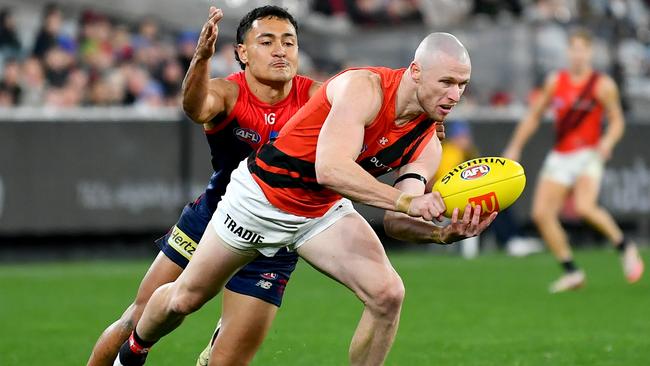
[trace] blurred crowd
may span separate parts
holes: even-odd
[[[0,13],[0,51],[2,55],[0,86],[0,105],[43,106],[69,107],[91,105],[105,106],[116,105],[178,105],[181,82],[194,50],[196,35],[189,33],[177,35],[175,41],[171,35],[163,35],[153,20],[145,19],[133,29],[127,25],[114,22],[105,15],[91,11],[82,12],[78,19],[64,19],[60,6],[50,3],[43,9],[41,25],[31,46],[21,44],[10,9],[3,9]],[[63,30],[75,29],[74,34]]]
[[[145,19],[131,25],[90,9],[74,15],[64,13],[59,5],[52,3],[43,8],[38,30],[29,41],[20,36],[24,31],[17,28],[11,7],[0,9],[0,106],[43,106],[66,107],[94,105],[101,106],[179,106],[181,83],[194,51],[198,29],[178,32],[165,29],[153,19]],[[589,23],[604,42],[615,46],[611,72],[620,74],[618,79],[628,76],[650,78],[650,29],[648,11],[650,0],[575,0],[571,1],[541,0],[322,0],[309,3],[310,18],[321,17],[338,26],[343,22],[349,27],[369,27],[417,24],[433,29],[455,25],[482,22],[526,21],[532,24],[559,24],[562,29],[578,20]],[[240,69],[234,59],[231,39],[218,42],[217,53],[213,60],[213,76],[224,76]],[[344,65],[339,61],[328,65],[321,60],[316,65],[304,54],[301,71],[317,79],[323,79]],[[485,102],[495,106],[506,105],[514,99],[502,90],[495,90]],[[550,30],[551,37],[561,38],[562,34]],[[545,74],[544,65],[538,65],[540,75]],[[546,40],[542,27],[538,40]]]

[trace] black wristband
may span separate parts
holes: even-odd
[[[399,182],[403,180],[411,178],[419,180],[426,186],[427,182],[427,179],[421,175],[416,173],[405,173],[396,179],[392,186],[394,186]]]

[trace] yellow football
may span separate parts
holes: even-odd
[[[463,162],[439,178],[432,187],[433,191],[439,191],[446,206],[445,216],[451,217],[454,208],[459,208],[461,216],[468,202],[473,206],[481,204],[483,213],[489,213],[502,210],[513,204],[521,194],[525,187],[526,179],[523,167],[516,161],[500,157],[482,157]]]

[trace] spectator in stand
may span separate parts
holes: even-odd
[[[34,57],[42,58],[45,56],[46,52],[57,45],[59,40],[63,19],[61,10],[57,3],[50,3],[45,6],[43,13],[41,27],[37,35],[32,53]]]
[[[475,0],[474,3],[473,14],[483,14],[488,16],[494,19],[503,13],[509,13],[518,17],[522,15],[523,11],[523,6],[519,0],[494,1],[496,0]]]
[[[160,106],[159,98],[162,98],[162,91],[158,82],[152,78],[147,70],[139,66],[134,66],[127,69],[126,86],[126,93],[125,104],[128,105],[141,106],[148,101]]]
[[[167,106],[179,106],[181,101],[180,98],[181,84],[184,77],[184,71],[178,61],[174,60],[168,60],[164,65],[162,69],[161,81],[163,104]]]
[[[2,71],[2,78],[0,82],[0,89],[3,93],[3,99],[2,106],[13,106],[19,103],[21,97],[20,74],[20,65],[16,59],[5,60],[4,67]]]
[[[422,22],[422,15],[419,9],[419,1],[411,0],[328,0],[314,2],[312,6],[312,10],[319,13],[330,16],[339,17],[347,15],[354,23],[364,25],[376,25],[395,24],[409,22]]]
[[[178,39],[177,50],[178,53],[177,58],[181,65],[183,70],[187,70],[189,67],[195,51],[196,43],[198,39],[198,33],[190,31],[185,31],[180,34]],[[232,54],[230,56],[232,59]]]
[[[216,54],[212,57],[211,64],[213,76],[221,77],[225,77],[233,73],[237,72],[241,70],[239,64],[233,56],[235,49],[233,42],[223,42],[223,44],[217,46]],[[301,57],[300,67],[303,63],[303,59]]]
[[[114,58],[117,63],[120,63],[132,60],[134,56],[134,50],[132,42],[132,37],[130,32],[127,26],[122,24],[118,24],[113,28],[113,32],[111,38],[111,44]]]
[[[74,65],[74,55],[70,55],[57,45],[49,49],[45,54],[43,63],[46,80],[49,86],[57,88],[63,87],[66,83],[70,72]]]
[[[44,100],[46,83],[42,65],[39,59],[35,57],[29,57],[23,62],[20,83],[21,94],[20,105],[37,107],[43,105]]]
[[[14,105],[13,98],[10,91],[7,89],[2,85],[0,85],[0,108],[4,108],[13,106]]]
[[[417,1],[407,0],[389,0],[385,1],[379,0],[356,0],[352,1],[348,0],[346,4],[348,11],[350,17],[354,23],[366,25],[381,24],[381,25],[390,24],[395,24],[407,22],[422,22],[422,18],[417,5]]]
[[[9,8],[0,9],[0,62],[5,56],[16,57],[20,55],[22,50],[22,47],[15,28],[15,23],[12,12]]]
[[[145,18],[139,25],[138,30],[138,34],[134,38],[137,47],[144,45],[149,45],[157,42],[159,37],[159,28],[157,23],[151,18]]]
[[[102,77],[114,67],[114,60],[113,49],[111,41],[112,31],[112,26],[108,18],[101,14],[91,11],[85,11],[81,14],[80,21],[79,43],[80,47],[80,60],[85,67],[89,70],[91,83]]]

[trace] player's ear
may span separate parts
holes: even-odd
[[[421,79],[422,74],[421,73],[421,66],[416,61],[412,61],[409,67],[410,72],[411,76],[415,83],[419,83]]]
[[[247,50],[245,45],[240,43],[241,44],[237,44],[236,49],[236,51],[242,63],[247,64]]]

